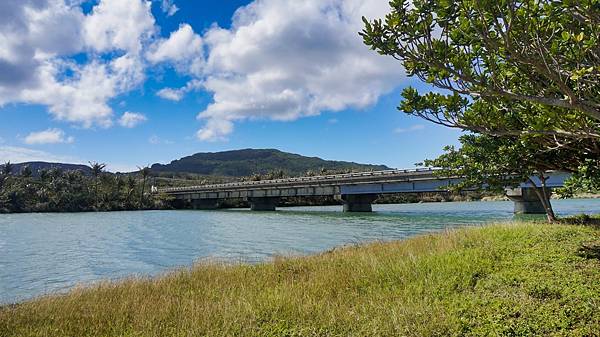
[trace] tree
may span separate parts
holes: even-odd
[[[600,53],[597,48],[600,38],[600,0],[519,2],[510,0],[499,3],[491,1],[409,1],[393,0],[391,13],[383,20],[365,21],[365,27],[361,35],[368,46],[382,54],[391,56],[401,61],[409,76],[414,76],[446,92],[431,92],[423,95],[413,88],[404,89],[400,110],[438,124],[495,136],[537,136],[536,140],[548,147],[568,147],[590,153],[590,157],[600,155]]]
[[[596,192],[600,191],[600,162],[596,160],[586,160],[566,183],[564,187],[558,190],[559,195],[563,197],[571,197],[578,192]]]
[[[476,98],[501,98],[508,101],[525,102],[559,109],[561,115],[567,115],[574,111],[578,111],[595,120],[600,122],[600,55],[598,48],[600,37],[600,0],[568,1],[539,1],[423,0],[417,1],[391,0],[392,11],[384,20],[365,21],[365,28],[362,33],[365,43],[382,54],[390,55],[403,62],[407,72],[437,87]]]
[[[409,76],[415,76],[442,91],[421,94],[413,88],[405,88],[399,110],[440,125],[457,128],[497,138],[501,141],[525,142],[524,151],[569,153],[569,162],[557,163],[555,169],[576,172],[584,168],[600,165],[600,53],[598,48],[600,39],[600,0],[568,1],[519,1],[427,0],[413,1],[391,0],[391,12],[382,20],[364,21],[365,27],[361,34],[366,44],[383,55],[389,55],[401,61]],[[585,178],[590,175],[578,175]]]
[[[140,207],[143,207],[144,202],[144,195],[146,182],[151,173],[151,170],[149,166],[139,167],[138,165],[139,174],[140,174],[142,178],[142,182],[140,200]]]
[[[11,174],[13,169],[12,165],[9,160],[2,166],[2,170],[0,172],[1,173],[0,180],[0,188],[2,188],[9,179],[10,174]]]
[[[2,168],[2,174],[5,176],[11,175],[11,174],[13,170],[13,166],[11,162],[9,161],[5,163]]]
[[[21,176],[25,178],[27,178],[31,177],[33,173],[30,167],[28,166],[24,166],[21,171]]]
[[[43,183],[44,182],[48,179],[49,175],[49,170],[44,168],[44,169],[39,170],[39,173],[40,179]]]
[[[551,191],[546,186],[548,172],[564,166],[564,162],[576,163],[580,159],[571,157],[575,153],[561,149],[549,151],[540,148],[536,142],[529,143],[520,141],[517,137],[510,138],[506,137],[501,138],[492,136],[468,134],[460,137],[461,146],[458,150],[452,146],[446,147],[444,154],[433,160],[425,160],[424,165],[443,168],[437,173],[443,176],[457,176],[463,178],[460,182],[450,187],[452,190],[477,189],[484,187],[490,190],[503,191],[505,187],[516,187],[525,181],[531,186],[540,200],[546,211],[549,222],[555,222],[556,218],[550,200]],[[539,177],[539,186],[531,177]],[[573,170],[578,169],[574,165]]]
[[[136,181],[134,177],[130,175],[127,177],[126,186],[126,191],[125,204],[128,208],[132,204],[131,200],[135,193]]]
[[[96,206],[98,206],[98,185],[99,187],[98,180],[99,176],[101,175],[104,170],[107,164],[95,162],[89,162],[92,174],[94,178],[94,197]]]

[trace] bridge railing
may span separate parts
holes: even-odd
[[[223,189],[230,188],[250,187],[268,185],[273,185],[300,182],[298,183],[312,182],[316,183],[323,182],[325,183],[348,179],[389,176],[408,175],[412,173],[432,173],[438,170],[437,168],[414,168],[412,169],[403,169],[361,172],[328,175],[299,177],[265,180],[238,182],[219,184],[201,185],[181,187],[176,187],[160,189],[157,192],[170,193],[203,190]]]

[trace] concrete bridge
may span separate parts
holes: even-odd
[[[218,209],[224,200],[241,199],[250,203],[251,210],[260,211],[274,211],[281,197],[291,197],[332,196],[340,199],[343,203],[343,211],[348,212],[372,212],[372,203],[380,194],[401,193],[441,192],[448,184],[454,184],[460,181],[460,177],[439,177],[436,173],[436,169],[419,169],[376,171],[368,172],[292,178],[243,182],[162,189],[157,191],[174,196],[176,202],[182,208],[207,209]],[[515,213],[544,213],[544,209],[541,203],[531,188],[524,184],[519,188],[507,190],[508,197],[515,202]],[[562,186],[569,174],[557,172],[551,174],[547,182],[548,187],[554,188]]]

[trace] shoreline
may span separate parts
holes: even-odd
[[[65,211],[47,211],[47,210],[36,212],[0,212],[0,216],[4,215],[19,214],[67,214],[104,213],[127,212],[163,211],[194,210],[194,209],[159,208],[150,208],[148,209],[134,209],[112,210],[105,210]],[[484,197],[478,200],[452,200],[448,201],[442,200],[433,200],[413,202],[374,202],[373,205],[403,205],[426,204],[449,203],[461,203],[484,202],[492,202],[511,201],[506,197],[502,197]],[[567,198],[556,198],[554,195],[551,200],[553,201],[562,200],[593,200],[600,199],[600,194],[582,194]],[[337,206],[341,206],[343,203],[335,204],[315,205],[309,204],[287,205],[277,206],[277,208],[284,209],[298,207],[314,207]],[[222,207],[214,210],[232,210],[247,209],[250,207]],[[213,210],[205,210],[208,211],[215,211]]]

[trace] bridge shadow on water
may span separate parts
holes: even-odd
[[[484,204],[488,207],[477,207],[473,204],[462,203],[455,205],[451,205],[439,203],[426,204],[375,205],[373,212],[368,213],[355,212],[342,212],[340,206],[292,207],[278,207],[276,212],[258,212],[247,209],[228,209],[219,211],[234,214],[243,214],[249,217],[262,217],[286,219],[286,221],[294,221],[294,219],[304,219],[311,217],[324,222],[331,221],[336,222],[345,221],[353,223],[369,222],[386,223],[397,225],[429,224],[444,225],[468,225],[526,219],[538,219],[543,220],[544,216],[527,216],[526,218],[513,216],[512,208],[501,205]]]

